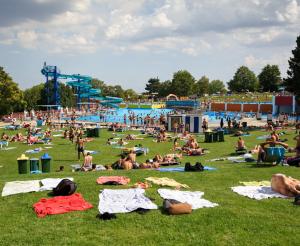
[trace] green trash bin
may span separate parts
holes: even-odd
[[[213,132],[212,137],[213,135],[213,142],[217,142],[218,140],[218,132]]]
[[[219,142],[223,142],[224,140],[224,131],[223,130],[219,130],[218,133],[218,140]]]
[[[19,174],[26,174],[27,172],[27,163],[29,158],[27,157],[23,154],[18,158],[17,157],[18,166],[18,170]]]
[[[213,140],[213,133],[211,132],[205,132],[205,142],[211,143]]]
[[[51,157],[47,154],[49,153],[45,153],[41,158],[42,171],[43,173],[47,173],[50,172],[50,167]]]
[[[35,172],[39,171],[39,159],[37,158],[31,158],[30,161],[30,172]]]
[[[94,137],[99,137],[100,135],[100,128],[98,127],[96,128],[94,128]]]
[[[93,137],[94,133],[93,135],[93,129],[91,128],[86,128],[86,136],[89,137]]]

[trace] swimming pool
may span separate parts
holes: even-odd
[[[116,110],[103,113],[101,113],[98,115],[82,116],[76,119],[81,121],[100,122],[117,122],[124,123],[124,116],[126,113],[126,124],[130,123],[128,116],[134,114],[138,120],[137,124],[141,124],[143,118],[144,118],[148,115],[157,119],[159,118],[161,114],[167,115],[166,114],[173,111],[170,109],[134,109],[120,108]],[[207,117],[210,122],[219,122],[222,117],[225,121],[228,116],[232,119],[241,120],[241,114],[232,112],[216,112],[210,111],[202,113]],[[244,116],[248,117],[252,117],[255,115],[248,113],[244,114]],[[267,116],[262,116],[265,117]]]
[[[150,117],[154,117],[157,119],[159,118],[161,114],[167,115],[166,114],[172,111],[171,109],[134,109],[120,108],[114,111],[109,111],[105,113],[100,113],[99,115],[83,116],[82,116],[76,119],[81,121],[102,122],[117,122],[124,123],[124,115],[126,115],[126,123],[129,123],[129,115],[130,115],[134,114],[139,124],[148,114]]]

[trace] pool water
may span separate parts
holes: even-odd
[[[111,111],[97,115],[83,116],[79,117],[77,120],[83,121],[98,122],[117,122],[124,123],[124,116],[126,113],[126,124],[130,123],[128,117],[130,114],[134,114],[138,119],[138,123],[141,124],[141,120],[148,115],[157,119],[159,118],[161,114],[167,115],[166,114],[173,111],[170,109],[125,109],[121,108],[114,111]],[[209,111],[204,113],[210,122],[219,122],[222,117],[225,121],[229,116],[232,119],[241,120],[241,114],[232,112],[217,112]],[[249,117],[255,117],[255,113],[244,113],[244,116]],[[262,118],[266,118],[266,115],[262,115]]]
[[[117,122],[124,123],[124,116],[126,113],[126,121],[127,125],[129,122],[129,118],[127,117],[131,114],[134,114],[139,121],[138,123],[148,115],[151,117],[155,117],[157,119],[159,118],[161,114],[167,115],[166,114],[172,111],[171,109],[125,109],[121,108],[114,111],[110,111],[102,114],[97,115],[85,116],[80,117],[76,120],[84,121],[99,122]]]

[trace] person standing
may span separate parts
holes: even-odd
[[[77,147],[78,156],[78,160],[80,160],[80,155],[82,152],[83,158],[85,158],[84,153],[84,141],[85,143],[84,139],[83,139],[80,137],[79,137],[76,143],[75,148]]]

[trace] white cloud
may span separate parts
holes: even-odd
[[[49,13],[46,18],[28,19],[4,28],[0,28],[0,44],[5,45],[12,45],[16,44],[26,48],[39,49],[55,45],[55,52],[93,52],[97,50],[107,48],[121,52],[131,50],[145,52],[149,51],[164,52],[164,50],[171,50],[193,56],[199,55],[204,52],[208,53],[215,48],[220,49],[245,46],[255,48],[262,46],[278,45],[285,46],[290,38],[295,38],[291,33],[297,33],[300,25],[299,14],[299,5],[297,0],[263,0],[240,1],[236,0],[204,0],[200,1],[194,0],[166,0],[156,1],[134,0],[127,1],[119,0],[74,0],[71,5],[63,5],[67,9]],[[40,10],[48,12],[49,4],[58,4],[59,0],[35,0]]]

